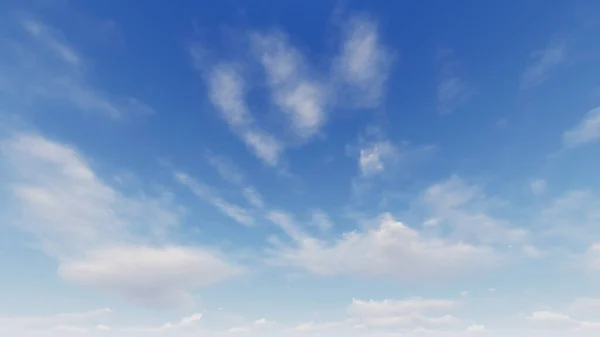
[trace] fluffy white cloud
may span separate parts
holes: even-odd
[[[564,132],[562,137],[564,146],[569,147],[575,147],[596,141],[600,139],[600,106],[589,111],[579,123],[572,128]]]
[[[397,157],[397,150],[393,144],[389,141],[370,143],[368,147],[360,149],[359,162],[359,166],[362,176],[372,176],[385,170],[387,162]]]
[[[491,264],[495,261],[494,253],[486,247],[446,241],[442,239],[425,237],[415,230],[393,219],[391,215],[385,214],[377,218],[377,226],[361,231],[348,232],[333,242],[316,239],[302,232],[288,215],[280,212],[271,214],[270,219],[284,230],[293,241],[292,246],[276,242],[276,247],[272,252],[271,263],[301,268],[318,275],[332,275],[347,274],[392,276],[402,280],[412,280],[424,277],[431,277],[454,273]]]
[[[175,244],[165,245],[169,240],[169,233],[176,228],[183,211],[181,207],[173,204],[168,193],[156,198],[144,195],[126,196],[100,179],[89,166],[81,154],[69,146],[32,134],[18,134],[0,144],[3,161],[8,165],[4,183],[12,197],[10,224],[31,234],[37,238],[43,250],[58,259],[60,265],[59,273],[65,280],[92,286],[144,303],[165,304],[175,304],[180,300],[186,300],[187,295],[196,288],[237,274],[240,270],[219,253],[209,249],[197,247],[179,247]]]
[[[70,282],[86,285],[117,293],[126,298],[141,304],[165,307],[177,305],[183,303],[192,303],[190,290],[212,284],[241,273],[242,269],[229,264],[218,252],[206,249],[179,247],[152,248],[148,247],[131,246],[107,248],[90,252],[82,258],[63,262],[59,268],[59,275],[64,279]]]

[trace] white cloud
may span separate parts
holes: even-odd
[[[250,187],[247,187],[243,189],[242,193],[249,203],[255,207],[259,208],[263,208],[265,206],[261,195],[254,188]]]
[[[535,195],[540,195],[545,193],[547,188],[547,184],[545,180],[539,179],[537,179],[532,182],[530,186],[531,190],[531,192]]]
[[[176,181],[190,189],[196,196],[204,200],[212,205],[223,214],[233,219],[239,223],[246,226],[250,226],[254,224],[255,220],[251,213],[248,209],[242,207],[228,202],[215,194],[209,186],[197,181],[188,175],[182,172],[175,172],[174,175]]]
[[[468,325],[467,332],[474,333],[481,333],[486,331],[485,325],[473,324],[469,326]]]
[[[465,100],[468,95],[468,90],[466,85],[461,78],[457,76],[451,77],[445,77],[441,79],[438,85],[437,90],[437,99],[439,108],[442,113],[448,113],[453,111],[456,107],[460,103]]]
[[[342,92],[341,104],[349,104],[359,107],[371,108],[380,105],[385,93],[385,87],[389,74],[393,58],[392,54],[381,42],[376,21],[364,17],[353,17],[346,21],[343,34],[344,38],[340,55],[334,59],[333,69],[335,75],[339,78]]]
[[[212,165],[223,179],[233,184],[239,185],[243,185],[245,180],[244,174],[231,162],[225,158],[210,153],[206,156],[210,165]]]
[[[253,153],[265,163],[272,166],[276,166],[280,155],[283,150],[283,144],[271,135],[263,131],[256,127],[254,119],[249,111],[245,99],[245,83],[243,78],[231,64],[222,63],[216,65],[206,74],[209,90],[209,96],[212,102],[219,110],[223,118],[231,128],[244,142]]]
[[[372,300],[366,301],[354,299],[348,310],[350,314],[362,316],[365,315],[403,315],[413,313],[421,313],[433,311],[448,310],[453,309],[456,304],[454,301],[448,300],[436,300],[417,298],[405,300],[386,300],[378,301]]]
[[[130,333],[140,332],[145,333],[144,335],[149,335],[148,333],[159,333],[163,334],[174,330],[179,330],[179,329],[192,327],[204,318],[204,313],[196,313],[189,316],[183,318],[176,323],[168,322],[161,325],[157,327],[144,327],[128,328],[120,329],[125,332]]]
[[[230,277],[240,274],[242,269],[228,263],[218,252],[206,249],[181,247],[173,247],[155,248],[135,246],[110,247],[89,252],[83,258],[66,261],[59,266],[59,275],[67,281],[94,287],[111,292],[115,292],[127,299],[146,305],[157,306],[172,306],[192,301],[190,291],[204,286],[213,284]]]
[[[94,327],[98,330],[105,331],[111,331],[112,329],[110,327],[106,325],[101,324]]]
[[[577,125],[563,133],[563,143],[565,147],[571,148],[584,145],[596,141],[600,139],[600,106],[587,112],[585,116]]]
[[[245,84],[243,79],[234,68],[233,66],[226,64],[218,64],[210,72],[208,85],[210,89],[209,94],[210,98],[214,105],[220,108],[220,112],[227,123],[233,127],[243,127],[253,122],[253,119],[248,110],[245,100]]]
[[[388,139],[379,128],[367,128],[366,132],[366,136],[359,137],[358,144],[354,147],[348,148],[357,152],[360,177],[364,182],[372,178],[379,176],[387,177],[408,172],[416,163],[427,158],[436,147],[431,145],[425,146],[414,146],[406,142],[401,142],[395,143]]]
[[[209,162],[218,172],[221,177],[227,181],[242,188],[241,192],[244,198],[253,206],[257,208],[262,208],[265,206],[261,194],[253,187],[246,184],[244,174],[231,162],[224,158],[209,154],[207,157]]]
[[[266,71],[267,81],[272,93],[273,102],[285,113],[291,117],[293,129],[299,136],[305,139],[311,138],[322,126],[326,120],[326,111],[327,87],[308,75],[310,71],[302,56],[290,43],[284,33],[272,33],[270,34],[256,34],[252,36],[252,42],[253,48],[260,62]]]
[[[526,230],[518,228],[512,228],[507,221],[497,219],[485,213],[485,205],[491,203],[478,186],[470,186],[458,177],[454,176],[447,180],[433,185],[426,189],[422,195],[422,200],[434,214],[439,223],[448,225],[452,231],[452,235],[468,242],[478,242],[488,244],[522,242],[528,234]]]
[[[284,149],[284,145],[271,135],[259,129],[250,129],[244,131],[241,136],[248,146],[254,151],[257,156],[270,166],[275,166],[279,163],[279,159]]]
[[[587,262],[591,270],[596,271],[600,271],[600,243],[595,243],[589,247],[586,253]]]
[[[540,234],[547,237],[560,238],[560,244],[574,243],[579,244],[591,244],[600,232],[597,228],[596,224],[600,221],[600,198],[596,194],[589,190],[569,190],[552,200],[541,209],[535,220],[536,226]]]
[[[359,163],[360,171],[363,176],[372,176],[385,170],[387,161],[396,157],[397,151],[393,144],[388,141],[379,142],[371,144],[367,147],[360,150]]]
[[[35,102],[43,103],[49,101],[66,103],[84,112],[97,113],[116,120],[121,120],[132,115],[144,115],[154,113],[153,109],[136,98],[125,96],[114,97],[95,87],[88,78],[86,74],[90,64],[70,45],[62,32],[35,20],[27,18],[19,21],[21,27],[28,36],[16,38],[9,35],[10,30],[5,30],[2,37],[7,41],[6,50],[0,57],[0,73],[2,73],[2,82],[11,83],[4,90],[14,99],[28,103]]]
[[[587,330],[595,330],[600,329],[600,322],[575,319],[569,315],[563,313],[550,311],[535,311],[528,318],[536,327],[553,330],[559,329],[564,330],[578,331]]]
[[[18,134],[1,143],[1,154],[8,166],[6,186],[12,194],[11,224],[35,236],[44,251],[59,260],[59,273],[65,280],[92,286],[144,303],[174,304],[196,288],[237,274],[240,270],[215,251],[198,247],[179,247],[174,244],[167,244],[170,232],[177,227],[183,209],[172,203],[168,194],[155,199],[144,195],[126,196],[105,183],[91,169],[81,154],[69,146],[49,140],[34,134]]]
[[[566,61],[567,53],[567,47],[563,44],[549,44],[546,48],[533,52],[531,56],[531,61],[525,70],[521,77],[521,88],[526,89],[539,85],[546,81],[553,71]]]
[[[524,245],[522,248],[523,252],[527,257],[534,258],[540,258],[546,256],[547,252],[543,250],[532,245]]]
[[[377,226],[363,231],[356,231],[345,233],[333,243],[311,237],[298,229],[292,218],[283,213],[276,213],[271,215],[270,219],[281,227],[293,241],[292,245],[277,243],[272,255],[270,262],[274,264],[301,268],[318,275],[345,275],[350,274],[380,276],[391,276],[403,280],[411,280],[444,275],[492,264],[495,260],[494,252],[485,247],[475,246],[462,243],[452,243],[439,238],[429,238],[393,219],[391,215],[385,214],[379,217]]]
[[[22,23],[27,32],[32,36],[39,40],[66,62],[76,65],[81,64],[81,59],[74,50],[63,41],[59,41],[57,32],[54,32],[48,27],[39,22],[31,20],[24,20]],[[65,40],[63,36],[61,40]]]
[[[109,318],[113,311],[105,307],[104,309],[94,310],[85,312],[63,313],[45,316],[18,316],[0,317],[0,335],[13,336],[17,337],[26,336],[53,336],[78,335],[83,333],[87,334],[94,331],[94,326],[105,327],[100,323]],[[103,329],[95,328],[99,331]]]

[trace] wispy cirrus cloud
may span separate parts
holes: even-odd
[[[214,167],[223,179],[239,187],[244,198],[253,206],[257,208],[263,208],[265,204],[262,196],[251,184],[247,183],[244,174],[232,162],[225,158],[209,153],[207,157],[208,162]]]
[[[5,30],[1,36],[6,43],[4,51],[0,57],[0,81],[9,84],[1,90],[9,94],[11,98],[23,103],[50,101],[69,105],[83,112],[94,113],[116,120],[123,120],[134,115],[145,115],[155,113],[152,108],[137,98],[131,96],[113,95],[104,91],[96,86],[86,75],[92,64],[77,49],[69,44],[68,40],[64,33],[37,20],[27,17],[20,17],[16,19],[17,33],[11,30]]]
[[[215,193],[211,187],[203,183],[198,181],[187,174],[179,171],[176,172],[174,172],[174,177],[178,183],[188,188],[193,194],[209,203],[222,213],[239,223],[245,226],[252,226],[255,222],[254,216],[250,210],[232,203],[226,201]]]
[[[329,69],[317,71],[315,66],[308,62],[308,57],[297,48],[286,34],[279,30],[253,31],[248,34],[248,44],[252,57],[240,60],[236,63],[228,61],[207,62],[206,49],[197,45],[189,49],[195,68],[201,72],[207,84],[209,99],[220,112],[222,118],[255,155],[268,165],[274,167],[280,164],[280,157],[288,147],[300,146],[314,139],[328,123],[334,110],[352,108],[374,108],[380,105],[385,93],[385,88],[393,59],[392,53],[380,39],[377,22],[365,16],[356,16],[349,19],[343,29],[340,51],[330,57],[334,60]],[[262,68],[268,92],[268,108],[281,112],[278,117],[286,121],[282,129],[268,131],[260,127],[261,123],[250,110],[247,103],[248,87],[261,80],[241,71],[256,62]]]
[[[318,80],[310,76],[311,69],[307,66],[303,56],[288,42],[288,37],[279,31],[265,34],[255,34],[250,38],[254,52],[265,71],[268,85],[270,89],[273,103],[290,118],[293,131],[303,139],[310,139],[322,126],[326,120],[326,102],[329,88]]]
[[[443,49],[438,51],[437,60],[440,67],[436,92],[437,103],[439,112],[443,114],[447,114],[453,112],[467,101],[472,94],[472,90],[461,73],[461,66],[453,51],[448,49]]]
[[[566,44],[563,42],[549,43],[545,48],[540,49],[533,52],[530,57],[530,61],[520,78],[520,83],[521,89],[528,89],[539,85],[545,82],[557,68],[567,61],[568,51]]]
[[[221,63],[212,67],[205,76],[207,79],[209,91],[209,96],[212,102],[219,110],[223,118],[230,127],[256,156],[269,166],[276,166],[279,162],[279,158],[285,146],[280,141],[270,134],[258,127],[246,103],[245,94],[245,82],[238,70],[231,64]]]
[[[393,52],[383,44],[378,27],[378,23],[370,17],[363,15],[349,18],[342,26],[342,38],[341,49],[332,66],[334,76],[338,82],[334,85],[339,86],[336,90],[340,96],[338,104],[347,105],[360,108],[372,108],[380,105],[385,95],[386,87],[394,57]]]

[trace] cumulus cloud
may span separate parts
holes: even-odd
[[[237,274],[240,270],[215,251],[200,247],[180,247],[176,245],[165,245],[169,240],[169,233],[178,226],[183,210],[172,202],[169,193],[159,197],[141,195],[129,196],[121,193],[106,183],[96,174],[77,150],[64,144],[33,134],[22,133],[0,143],[1,155],[8,167],[5,184],[14,202],[10,208],[11,224],[31,234],[38,240],[40,248],[58,260],[60,277],[68,281],[93,286],[145,304],[173,304],[186,298],[194,289]],[[189,277],[190,271],[194,277]]]
[[[584,145],[596,141],[600,139],[600,106],[589,111],[579,123],[570,129],[564,132],[562,136],[563,144],[565,147],[572,148]]]
[[[458,242],[450,242],[440,238],[430,238],[422,236],[419,232],[397,221],[388,213],[380,216],[375,227],[360,231],[347,232],[332,242],[317,239],[308,235],[300,230],[289,215],[279,212],[273,212],[269,219],[281,227],[293,241],[291,245],[277,243],[272,255],[270,262],[274,264],[301,268],[318,275],[349,275],[392,276],[401,280],[409,280],[450,274],[493,263],[495,259],[494,253],[486,247],[470,245]]]
[[[206,249],[179,247],[166,247],[156,248],[135,246],[98,249],[88,253],[83,258],[66,261],[60,265],[58,273],[66,281],[98,288],[111,292],[115,292],[123,297],[145,305],[168,307],[184,303],[193,303],[189,290],[213,284],[241,273],[242,269],[229,264],[218,252]]]

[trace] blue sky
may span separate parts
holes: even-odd
[[[10,336],[291,336],[596,336],[600,327],[600,179],[600,43],[599,4],[593,1],[400,2],[378,1],[208,1],[149,2],[38,0],[1,2],[0,14],[0,334]]]

